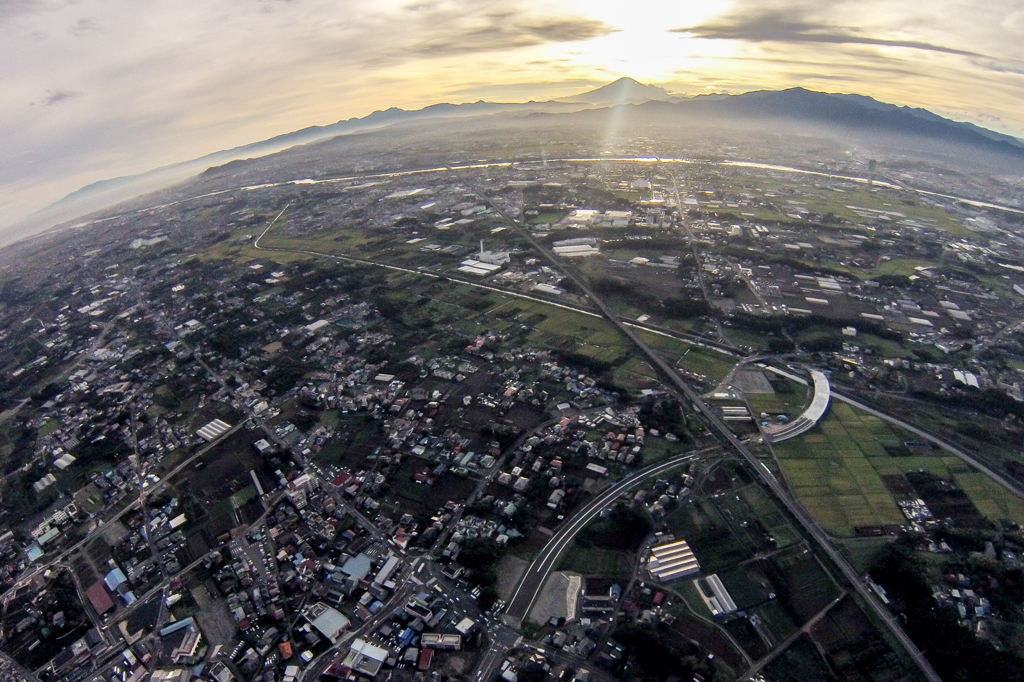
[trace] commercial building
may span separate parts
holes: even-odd
[[[422,648],[449,650],[461,650],[462,640],[461,635],[432,633],[424,633],[421,637],[420,643]]]
[[[388,650],[374,645],[362,639],[357,638],[352,643],[348,654],[342,663],[342,667],[372,677],[376,676],[389,655]]]
[[[317,602],[308,609],[304,617],[326,638],[334,644],[342,632],[349,627],[350,622],[347,617],[335,609],[321,602]]]

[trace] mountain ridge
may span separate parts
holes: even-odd
[[[997,153],[1024,155],[1024,140],[973,124],[949,119],[925,109],[884,103],[865,95],[821,92],[800,87],[777,90],[758,90],[737,94],[706,94],[682,97],[626,77],[572,97],[537,102],[507,103],[484,101],[455,104],[443,102],[412,110],[394,107],[320,126],[313,126],[133,175],[128,175],[90,183],[62,198],[8,229],[33,234],[54,225],[62,224],[136,196],[167,187],[235,161],[263,157],[298,146],[350,134],[372,131],[407,122],[510,113],[601,115],[602,111],[618,107],[633,107],[649,113],[657,110],[685,117],[735,121],[750,120],[761,121],[808,122],[832,128],[931,138]]]
[[[679,97],[660,87],[645,84],[628,77],[622,77],[613,82],[581,94],[568,97],[560,98],[556,101],[593,104],[598,105],[608,105],[630,103],[639,103],[645,101],[656,100],[661,101],[670,100]]]

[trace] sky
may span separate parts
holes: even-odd
[[[141,172],[313,125],[322,125],[394,106],[410,109],[440,102],[543,100],[577,94],[626,75],[685,95],[800,86],[823,91],[865,94],[890,103],[915,106],[1024,137],[1024,4],[1019,0],[962,1],[958,0],[665,0],[191,0],[0,0],[0,230],[90,182]]]

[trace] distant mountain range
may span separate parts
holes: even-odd
[[[983,128],[970,123],[952,121],[924,109],[891,105],[860,95],[822,93],[801,88],[793,88],[781,91],[758,91],[735,95],[713,95],[699,96],[675,105],[692,113],[705,116],[720,116],[739,119],[777,119],[796,122],[801,121],[836,127],[868,129],[889,134],[931,137],[953,144],[977,145],[988,151],[999,151],[1013,154],[1024,153],[1024,140]]]
[[[21,237],[106,207],[123,200],[181,182],[208,169],[236,160],[266,156],[289,148],[334,137],[380,129],[403,123],[513,113],[577,114],[583,116],[604,116],[611,107],[628,107],[632,116],[724,123],[756,123],[760,125],[807,124],[842,131],[860,131],[891,136],[921,138],[993,153],[1024,157],[1024,141],[968,123],[952,121],[923,109],[896,106],[858,95],[822,93],[799,88],[776,91],[757,91],[734,95],[703,95],[688,98],[624,77],[612,83],[583,94],[546,102],[438,104],[411,111],[393,108],[323,126],[314,126],[144,173],[90,184],[50,205],[11,230]]]

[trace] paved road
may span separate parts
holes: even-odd
[[[520,223],[505,216],[512,227],[560,272],[574,282],[607,319],[643,353],[651,364],[666,378],[674,392],[690,401],[696,411],[702,415],[724,441],[743,457],[776,497],[838,568],[879,619],[885,625],[930,682],[942,681],[920,651],[902,629],[891,613],[879,602],[874,594],[861,580],[859,575],[848,562],[831,544],[829,537],[803,507],[797,504],[779,482],[681,377],[678,372],[648,346],[631,327],[622,322],[580,278],[566,268],[563,262],[535,239]],[[303,253],[368,264],[430,277],[439,277],[433,273],[315,251],[295,250]],[[524,607],[518,590],[513,600],[520,598],[512,618],[522,612],[521,619],[528,612],[529,604]],[[260,250],[259,242],[282,214],[278,215],[254,242],[254,247]],[[488,201],[495,210],[504,215],[501,208]]]
[[[667,380],[679,397],[685,397],[713,428],[750,466],[780,502],[839,569],[880,621],[885,625],[930,682],[942,682],[940,678],[911,639],[905,633],[890,611],[881,603],[842,554],[834,548],[827,534],[801,505],[797,504],[781,484],[764,466],[750,450],[703,401],[696,391],[685,382],[677,371],[643,341],[634,331],[624,324],[588,286],[559,259],[535,239],[519,222],[506,217],[513,229],[543,255],[553,267],[571,280],[601,310],[602,314],[646,356],[648,360]],[[500,209],[491,202],[491,206],[500,213]]]
[[[865,404],[847,395],[837,392],[833,387],[831,394],[832,398],[843,402],[901,428],[925,440],[959,458],[966,463],[984,473],[994,481],[1019,497],[1024,497],[1024,492],[1019,485],[1005,478],[961,449],[914,425]],[[775,370],[790,379],[806,384],[806,380],[776,367]]]
[[[521,625],[561,553],[580,531],[607,506],[621,495],[635,488],[646,479],[693,459],[697,453],[689,452],[669,459],[661,463],[649,466],[636,472],[595,497],[559,528],[527,569],[511,599],[505,615],[507,621],[517,626]]]

